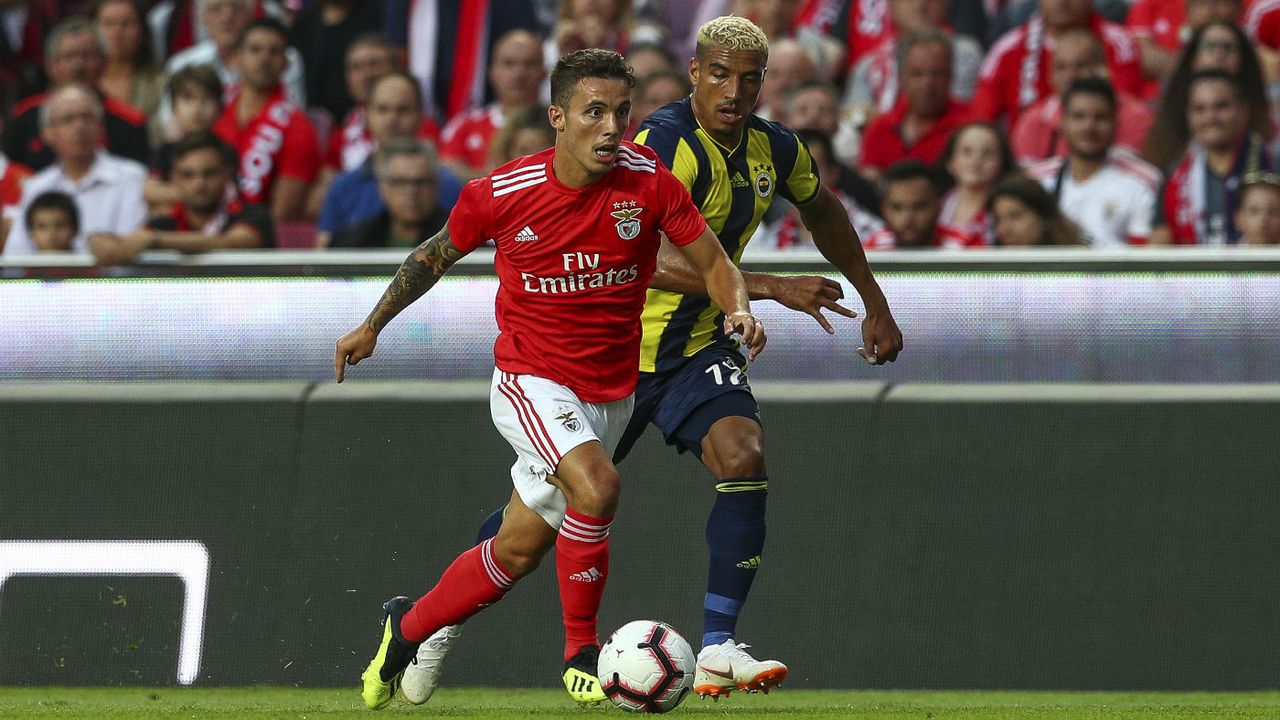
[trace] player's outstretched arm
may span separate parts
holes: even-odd
[[[708,227],[692,242],[679,248],[700,274],[702,282],[710,299],[725,313],[725,333],[730,334],[738,333],[749,350],[749,359],[754,359],[764,347],[767,340],[762,323],[751,314],[747,289],[741,274],[727,256],[715,235]]]
[[[812,275],[782,276],[745,271],[741,271],[750,300],[773,300],[790,309],[806,313],[815,319],[826,332],[832,335],[836,331],[821,311],[827,310],[852,319],[858,314],[837,302],[844,297],[841,284],[828,278]],[[664,237],[658,257],[657,269],[650,283],[650,287],[675,292],[702,295],[708,294],[702,277],[679,250]]]
[[[816,246],[826,259],[848,279],[862,298],[866,312],[862,325],[863,345],[857,351],[867,362],[876,365],[894,361],[903,347],[902,335],[893,317],[886,300],[872,273],[856,232],[842,203],[827,187],[820,187],[816,198],[798,208],[803,222],[810,231]]]
[[[363,323],[338,340],[335,355],[335,379],[343,383],[346,365],[355,365],[361,360],[371,356],[376,345],[378,333],[402,310],[407,307],[433,287],[452,265],[465,254],[451,243],[447,224],[440,232],[417,247],[404,261],[376,306]]]

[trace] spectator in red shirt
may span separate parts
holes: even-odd
[[[887,227],[862,239],[866,249],[922,249],[939,247],[941,238],[938,225],[942,202],[943,180],[939,171],[932,166],[910,158],[890,167],[884,177],[885,194],[882,204],[882,214]]]
[[[898,68],[900,57],[897,38],[909,33],[932,28],[942,29],[952,37],[953,61],[953,75],[951,93],[957,98],[968,103],[972,98],[983,57],[983,47],[972,38],[956,34],[946,25],[947,0],[888,0],[892,32],[872,50],[864,54],[850,73],[845,90],[844,105],[854,116],[860,115],[869,119],[882,112],[889,112],[898,99],[900,87]]]
[[[441,134],[439,151],[441,162],[458,177],[466,180],[481,176],[489,170],[489,147],[494,135],[503,125],[507,116],[518,108],[538,104],[539,91],[545,75],[542,59],[542,47],[537,37],[528,31],[514,30],[498,40],[495,45],[489,68],[488,78],[496,100],[487,106],[471,109],[450,120]]]
[[[1067,150],[1065,138],[1060,130],[1062,114],[1061,94],[1075,80],[1087,77],[1108,78],[1108,72],[1103,45],[1090,31],[1074,28],[1059,37],[1052,52],[1051,82],[1055,93],[1026,110],[1013,125],[1010,140],[1019,162],[1026,164],[1053,157],[1065,156]],[[1116,145],[1136,152],[1140,150],[1154,119],[1154,114],[1140,98],[1116,92],[1118,107]]]
[[[1137,47],[1125,28],[1103,20],[1092,8],[1090,0],[1039,0],[1040,11],[1025,24],[1003,35],[990,50],[982,66],[971,109],[977,119],[996,120],[1006,116],[1011,127],[1021,113],[1053,92],[1049,80],[1049,49],[1064,32],[1076,28],[1086,28],[1104,43],[1112,82],[1117,91],[1130,94],[1141,93],[1142,76]]]
[[[5,151],[10,158],[36,170],[44,169],[54,162],[54,154],[41,137],[38,112],[53,90],[75,83],[97,88],[103,72],[105,58],[103,48],[92,23],[84,18],[72,18],[61,23],[52,30],[45,44],[45,66],[50,84],[50,92],[31,96],[19,102],[11,112]],[[150,153],[146,127],[146,116],[135,108],[99,92],[99,101],[103,107],[106,147],[112,154],[145,163],[149,160]]]
[[[913,33],[903,38],[902,96],[893,110],[874,119],[864,132],[861,165],[866,175],[876,178],[891,166],[905,159],[914,159],[926,163],[936,162],[953,130],[969,118],[968,108],[950,96],[952,61],[951,41],[942,31],[934,29]]]
[[[259,20],[250,24],[241,37],[237,52],[242,84],[235,90],[223,113],[214,124],[213,131],[237,151],[239,159],[239,183],[241,192],[248,202],[267,204],[276,223],[298,218],[303,212],[309,185],[315,180],[318,170],[319,142],[314,128],[304,114],[286,98],[280,78],[286,67],[287,36],[283,27],[275,20]]]
[[[1224,21],[1211,21],[1194,34],[1183,50],[1174,73],[1167,84],[1142,150],[1143,159],[1165,172],[1186,152],[1190,134],[1186,120],[1191,76],[1198,72],[1217,69],[1237,78],[1244,88],[1249,111],[1250,130],[1269,140],[1273,134],[1272,108],[1268,102],[1263,71],[1257,54],[1243,31],[1235,23]]]
[[[1234,22],[1241,19],[1242,0],[1139,0],[1130,8],[1124,23],[1138,45],[1143,69],[1149,79],[1148,88],[1158,87],[1159,81],[1168,78],[1174,71],[1180,51],[1193,33],[1211,21]],[[1148,91],[1144,96],[1152,97]]]

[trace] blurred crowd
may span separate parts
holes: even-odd
[[[582,47],[612,48],[627,56],[637,76],[631,134],[653,110],[690,95],[688,64],[697,28],[712,17],[733,13],[751,18],[770,38],[770,56],[757,114],[798,130],[824,183],[842,199],[867,249],[1059,245],[1093,246],[1274,244],[1280,241],[1280,184],[1275,101],[1280,98],[1280,0],[720,0],[0,0],[0,100],[5,106],[0,174],[0,243],[6,256],[48,252],[92,253],[102,265],[127,263],[145,249],[202,250],[275,247],[366,248],[414,246],[443,226],[464,182],[555,142],[546,115],[549,70],[563,53]],[[750,247],[771,250],[812,246],[798,213],[778,202]]]

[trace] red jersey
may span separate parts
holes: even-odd
[[[994,120],[1007,114],[1011,128],[1021,113],[1042,99],[1051,95],[1049,37],[1041,16],[1037,14],[1022,26],[1010,31],[1000,38],[988,53],[980,69],[979,78],[971,106],[975,119]],[[1117,93],[1139,95],[1142,90],[1142,75],[1137,47],[1132,38],[1124,28],[1103,20],[1095,11],[1090,18],[1090,29],[1103,43],[1113,85]]]
[[[1125,26],[1135,39],[1149,39],[1162,49],[1172,52],[1178,52],[1191,33],[1186,27],[1185,0],[1139,0],[1131,6],[1125,20]]]
[[[951,101],[943,115],[935,121],[908,147],[900,133],[907,113],[906,97],[901,97],[891,112],[877,116],[864,130],[861,166],[885,171],[892,165],[904,159],[915,159],[928,164],[934,164],[943,151],[949,138],[956,129],[968,121],[970,114],[967,106],[957,101]]]
[[[280,85],[258,115],[242,127],[237,121],[237,108],[240,92],[237,88],[222,114],[212,126],[212,131],[236,150],[240,162],[238,174],[241,193],[249,203],[265,203],[270,201],[270,188],[277,177],[289,177],[309,183],[315,180],[319,166],[319,142],[315,129],[302,112],[286,99],[284,89]]]
[[[25,181],[33,172],[25,166],[11,161],[0,154],[0,207],[15,207],[20,203],[23,185]]]
[[[496,366],[503,371],[546,378],[571,389],[585,402],[611,402],[633,394],[638,377],[642,314],[648,283],[654,271],[661,230],[676,246],[690,243],[708,227],[684,186],[660,163],[653,149],[623,142],[612,170],[587,188],[571,189],[556,179],[553,168],[554,148],[518,159],[466,184],[447,224],[453,245],[466,253],[493,239],[496,245],[495,267],[500,283],[495,307],[499,332],[494,351]]]
[[[504,123],[504,118],[500,107],[495,104],[486,107],[469,110],[451,119],[446,125],[441,135],[439,153],[442,158],[460,161],[477,172],[482,171],[489,166],[489,148],[494,137]]]
[[[1271,49],[1280,48],[1280,0],[1260,0],[1252,5],[1245,18],[1244,29],[1250,40]]]
[[[810,29],[820,34],[833,36],[845,44],[845,71],[850,70],[866,53],[875,49],[883,42],[897,36],[889,11],[889,0],[806,0],[794,18],[793,25]],[[842,29],[835,27],[841,18],[844,3],[848,5],[846,26]]]
[[[348,113],[342,125],[330,135],[324,161],[324,165],[338,172],[348,172],[359,168],[371,155],[375,146],[375,142],[368,127],[365,111],[362,106],[357,106]],[[435,142],[439,135],[439,129],[434,120],[429,117],[424,117],[417,133],[418,139],[429,139]]]

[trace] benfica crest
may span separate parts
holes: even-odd
[[[561,406],[556,409],[556,414],[555,419],[561,422],[562,426],[567,430],[575,433],[581,431],[581,426],[572,409],[565,406]]]
[[[619,237],[625,240],[631,240],[638,236],[641,226],[638,217],[644,209],[635,207],[635,201],[625,201],[614,204],[616,208],[622,208],[609,213],[618,220],[616,227]]]

